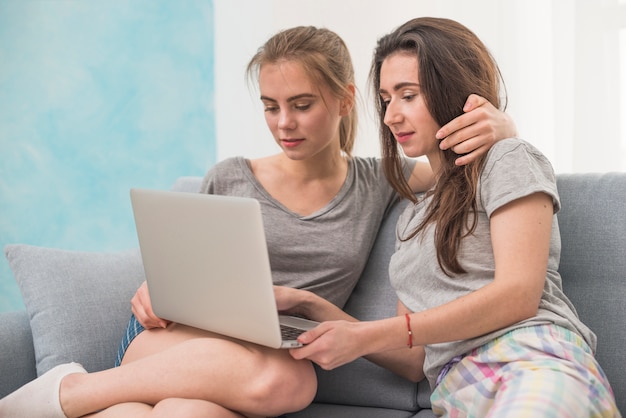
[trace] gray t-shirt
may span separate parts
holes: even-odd
[[[289,210],[269,194],[258,181],[251,170],[248,161],[240,156],[217,163],[206,175],[200,191],[204,193],[249,197],[260,201],[274,284],[310,290],[340,307],[344,305],[362,272],[386,211],[398,197],[385,179],[379,159],[355,157],[349,160],[348,173],[345,181],[339,192],[325,207],[310,215],[302,216]],[[406,167],[406,176],[410,174],[415,163],[408,161]]]
[[[433,387],[441,368],[455,356],[464,354],[513,329],[538,324],[557,324],[578,333],[595,351],[596,337],[579,319],[573,306],[562,290],[561,276],[557,273],[561,244],[556,213],[560,208],[555,176],[549,161],[533,145],[518,139],[506,139],[495,144],[489,152],[485,166],[479,182],[477,195],[478,213],[477,228],[472,235],[462,240],[459,250],[459,262],[468,273],[448,277],[441,270],[437,261],[432,225],[426,229],[424,239],[419,236],[405,242],[397,241],[397,252],[393,255],[390,265],[390,280],[401,301],[412,311],[421,311],[444,304],[483,287],[493,280],[495,268],[488,220],[495,210],[517,199],[540,191],[552,196],[555,215],[553,220],[552,233],[546,279],[537,316],[500,330],[472,339],[426,346],[425,375]],[[406,236],[420,223],[430,199],[426,199],[408,207],[398,220],[397,231],[399,237]]]

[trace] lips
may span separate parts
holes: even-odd
[[[305,139],[297,138],[283,138],[282,140],[281,138],[281,143],[286,147],[290,148],[291,147],[295,147],[302,143]]]
[[[413,132],[397,132],[399,133],[395,133],[396,140],[401,144],[406,142],[410,139],[413,134]]]

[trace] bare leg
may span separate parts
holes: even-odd
[[[131,402],[132,403],[127,403],[115,405],[100,412],[86,415],[82,418],[119,418],[123,417],[144,418],[148,418],[153,410],[152,406],[143,403]]]
[[[188,399],[170,398],[160,402],[154,407],[153,412],[150,418],[169,418],[173,417],[182,418],[204,418],[208,417],[215,418],[243,418],[243,416],[211,402],[193,399]]]
[[[204,400],[247,416],[261,415],[270,416],[298,410],[308,405],[315,394],[317,383],[312,365],[307,361],[295,361],[286,350],[276,350],[229,339],[192,328],[174,324],[166,329],[142,332],[132,343],[121,367],[90,374],[71,374],[62,379],[60,394],[62,407],[68,417],[78,417],[122,403],[137,402],[154,405],[168,398],[180,398]]]
[[[243,418],[243,416],[220,406],[206,401],[191,399],[170,398],[162,401],[153,407],[149,405],[140,403],[128,403],[115,405],[103,411],[88,415],[82,418],[125,418],[129,417],[138,418],[168,418],[172,417],[183,418]]]

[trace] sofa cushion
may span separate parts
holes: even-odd
[[[24,309],[16,312],[4,312],[1,314],[0,327],[0,342],[2,346],[0,349],[0,398],[4,397],[36,377],[34,348],[33,347],[33,340],[28,316]]]
[[[353,418],[368,418],[372,417],[379,418],[433,418],[435,417],[430,410],[423,410],[417,413],[402,410],[398,410],[386,408],[376,408],[350,405],[332,404],[326,404],[317,402],[312,404],[304,410],[298,412],[294,414],[288,414],[287,418],[311,418],[330,417]]]
[[[104,253],[79,252],[17,244],[5,246],[5,253],[21,292],[28,314],[32,331],[37,373],[41,374],[58,364],[74,361],[81,363],[90,372],[113,367],[118,346],[130,316],[130,299],[144,278],[140,254],[137,249],[120,252]]]

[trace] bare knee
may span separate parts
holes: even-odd
[[[293,412],[303,409],[312,402],[317,390],[317,380],[313,366],[309,361],[296,361],[288,355],[275,356],[261,358],[259,366],[254,371],[259,373],[252,380],[251,384],[247,386],[246,391],[250,391],[247,395],[261,405],[260,410],[266,411],[267,415],[280,415],[284,413]]]
[[[317,390],[317,380],[314,369],[310,361],[293,359],[287,350],[279,350],[262,347],[252,344],[245,344],[223,341],[232,357],[236,357],[240,360],[235,367],[239,368],[243,375],[242,380],[236,388],[238,397],[246,400],[245,405],[239,412],[248,416],[260,415],[267,416],[274,416],[303,409],[311,403]],[[218,343],[214,340],[196,339],[186,343],[193,346],[193,355],[199,358],[214,358],[220,355],[224,355],[224,346],[217,350]],[[235,349],[242,350],[237,354],[230,351]]]

